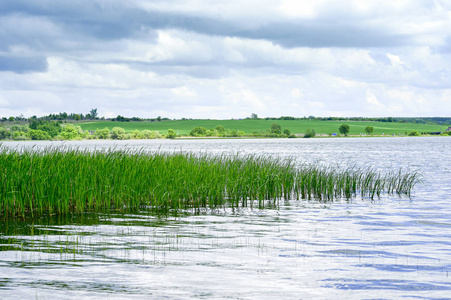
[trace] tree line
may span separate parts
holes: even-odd
[[[136,130],[126,133],[124,128],[119,127],[115,127],[111,130],[108,128],[98,129],[94,131],[83,130],[80,126],[59,121],[39,120],[34,120],[30,124],[20,125],[14,125],[9,128],[0,127],[0,140],[4,139],[17,140],[71,140],[94,139],[152,139],[166,137],[166,134],[161,134],[157,131],[143,130],[142,131]]]
[[[259,118],[257,114],[252,113],[250,117],[244,119],[263,120],[305,120],[328,121],[361,121],[384,122],[412,123],[419,124],[444,125],[451,124],[451,117],[319,117],[311,116],[298,117],[288,116]],[[0,122],[25,121],[31,122],[37,120],[42,120],[65,121],[70,120],[74,121],[87,120],[105,120],[121,122],[140,122],[144,121],[157,122],[172,120],[170,118],[158,116],[159,117],[153,118],[127,117],[120,115],[114,118],[99,117],[97,108],[93,108],[87,114],[79,113],[71,113],[61,112],[57,114],[51,114],[40,117],[34,116],[27,118],[21,115],[15,117],[11,116],[9,118],[5,117],[0,118]],[[191,118],[181,118],[180,120],[194,120]]]
[[[124,128],[116,126],[111,130],[107,127],[93,131],[82,130],[80,126],[59,121],[39,120],[33,120],[29,124],[19,125],[14,125],[9,128],[0,126],[0,140],[4,139],[17,140],[71,140],[94,139],[115,139],[120,140],[139,139],[174,138],[184,136],[172,129],[168,129],[166,133],[161,133],[157,131],[144,130],[140,131],[136,129],[130,132],[126,132]],[[259,137],[282,138],[294,138],[298,137],[311,138],[316,136],[315,129],[307,129],[304,134],[292,134],[289,129],[284,129],[277,123],[272,123],[269,129],[249,133],[239,130],[230,130],[219,124],[214,128],[209,129],[199,126],[194,127],[190,132],[188,136],[195,137]],[[347,136],[351,127],[347,124],[342,124],[338,129],[341,135]],[[371,126],[366,126],[365,131],[368,135],[372,135],[374,128]],[[405,135],[412,136],[419,136],[420,133],[413,131]],[[451,135],[451,131],[442,133],[444,135]],[[333,136],[337,134],[329,134]]]
[[[227,130],[223,125],[218,125],[214,128],[209,129],[199,126],[195,127],[190,131],[189,135],[192,137],[242,137],[246,136],[251,137],[287,137],[292,138],[296,136],[287,129],[282,130],[281,126],[277,123],[273,123],[269,129],[259,131],[255,131],[251,133],[247,133],[241,130]]]
[[[85,114],[81,113],[70,113],[62,112],[55,114],[51,114],[38,117],[35,115],[29,118],[27,118],[21,115],[15,117],[11,116],[9,118],[5,117],[0,118],[0,122],[26,121],[31,122],[39,120],[56,121],[70,121],[93,120],[104,120],[122,122],[139,122],[144,121],[157,122],[171,120],[168,118],[159,116],[155,118],[126,117],[119,115],[115,118],[111,118],[99,117],[97,108],[94,108],[90,110],[90,112]]]
[[[451,124],[451,117],[317,117],[313,116],[295,117],[289,116],[273,117],[269,117],[259,118],[257,114],[253,113],[245,119],[264,120],[305,120],[328,121],[360,121],[383,122],[387,122],[410,123],[421,124],[442,125]]]

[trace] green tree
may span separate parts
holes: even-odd
[[[132,131],[131,134],[132,138],[135,139],[141,139],[145,138],[144,134],[137,129],[136,129]]]
[[[372,126],[368,126],[365,128],[365,132],[370,135],[373,133],[374,129]]]
[[[51,140],[51,138],[49,134],[47,132],[40,130],[31,129],[27,134],[29,138],[30,138],[33,140]]]
[[[214,129],[209,129],[206,131],[206,135],[209,136],[216,136],[218,135],[218,131]]]
[[[80,139],[83,132],[80,126],[75,126],[71,124],[68,124],[64,126],[62,131],[61,133],[61,137],[65,140],[69,140]]]
[[[34,120],[30,123],[29,127],[30,129],[41,130],[47,132],[52,138],[58,135],[62,130],[61,124],[59,122],[55,121]]]
[[[81,134],[82,138],[86,139],[90,139],[91,137],[90,132],[88,130],[84,130],[86,131],[83,131],[82,136]]]
[[[90,117],[93,119],[97,119],[97,114],[98,116],[97,109],[96,107],[95,109],[91,109],[89,115],[90,113]]]
[[[345,136],[347,136],[347,133],[348,135],[350,129],[349,125],[345,124],[342,124],[339,128],[339,132]]]
[[[15,131],[21,131],[26,133],[27,131],[28,133],[29,127],[25,125],[21,126],[17,125],[14,125],[9,129],[14,132]]]
[[[237,131],[233,130],[234,131],[231,131],[229,135],[232,137],[238,137],[238,135]]]
[[[159,137],[159,135],[158,131],[143,130],[142,133],[146,139],[154,139]]]
[[[142,133],[145,139],[150,139],[152,134],[153,133],[149,130],[146,129],[142,131]]]
[[[15,140],[25,140],[27,139],[26,134],[25,132],[21,131],[14,131],[12,135],[12,138]]]
[[[124,139],[125,133],[126,133],[124,128],[118,127],[114,127],[111,132],[111,138],[114,139]]]
[[[98,130],[100,129],[98,129],[96,130],[95,135],[100,139],[107,139],[109,137],[110,133],[109,129],[106,127],[103,129]]]
[[[280,134],[281,134],[282,130],[281,131],[281,126],[279,124],[275,123],[274,122],[271,126],[271,133]]]
[[[13,131],[12,136],[13,140],[19,141],[21,140],[25,140],[28,138],[25,136],[25,132],[21,131]]]
[[[116,121],[121,122],[126,122],[128,119],[123,116],[119,115],[116,117]]]
[[[289,129],[284,129],[283,133],[288,136],[292,135],[291,134],[291,133]]]
[[[216,128],[215,128],[218,133],[222,135],[223,134],[227,131],[225,130],[224,126],[220,125],[217,125]]]
[[[167,138],[174,139],[176,136],[176,132],[172,129],[168,129],[167,134]]]
[[[193,128],[190,133],[191,136],[205,136],[206,134],[206,129],[203,127],[198,126],[198,127]]]
[[[2,127],[0,127],[0,139],[5,139],[7,134],[6,128]]]
[[[308,138],[315,137],[316,135],[316,133],[314,129],[307,129],[305,134],[304,137],[304,138]]]

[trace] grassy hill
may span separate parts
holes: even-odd
[[[76,122],[85,130],[92,130],[101,129],[107,127],[111,130],[114,127],[122,127],[128,132],[137,129],[141,131],[146,129],[163,133],[167,132],[168,129],[172,129],[181,135],[188,135],[191,130],[198,125],[207,129],[214,128],[218,125],[222,125],[228,130],[243,131],[248,134],[256,132],[264,132],[271,127],[271,124],[278,123],[282,128],[282,130],[287,129],[294,133],[304,133],[308,129],[314,129],[317,134],[327,134],[338,133],[338,129],[341,124],[346,124],[350,126],[350,135],[358,135],[365,132],[365,127],[370,126],[374,128],[373,134],[378,135],[404,134],[412,131],[423,132],[434,132],[443,131],[449,126],[443,125],[436,125],[388,122],[352,121],[290,120],[258,120],[247,119],[243,120],[180,120],[156,122],[125,122],[103,121],[88,121]]]

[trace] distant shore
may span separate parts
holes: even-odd
[[[168,120],[151,122],[147,121],[125,121],[127,122],[104,120],[64,121],[52,121],[44,120],[0,123],[0,140],[63,140],[104,139],[123,140],[168,138],[187,139],[200,138],[204,139],[233,138],[302,138],[306,136],[313,138],[360,137],[422,136],[451,135],[450,126],[446,125],[395,122],[324,120],[311,120],[307,119],[295,120],[252,119],[234,120]],[[341,126],[346,126],[346,131],[340,131]]]

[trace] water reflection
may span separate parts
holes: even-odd
[[[145,211],[134,214],[115,214],[105,215],[91,214],[42,218],[35,220],[10,220],[3,222],[0,231],[0,299],[32,298],[44,299],[153,298],[196,298],[271,299],[278,298],[311,299],[340,298],[344,299],[419,298],[447,298],[450,292],[451,248],[450,167],[446,163],[447,154],[439,151],[450,148],[450,139],[400,139],[318,140],[290,142],[286,144],[273,141],[208,141],[200,145],[191,141],[146,146],[167,148],[180,145],[190,151],[220,151],[231,146],[245,153],[261,152],[270,155],[296,155],[310,161],[320,160],[324,163],[336,163],[346,165],[352,162],[384,169],[394,166],[418,167],[429,181],[416,187],[412,199],[385,197],[372,201],[358,198],[351,201],[340,200],[326,203],[318,201],[283,201],[277,206],[266,209],[247,207],[233,210],[229,208],[215,210],[185,211],[176,215],[157,216]]]

